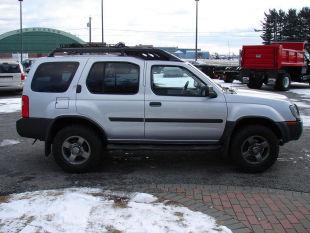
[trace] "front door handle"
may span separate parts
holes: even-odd
[[[152,107],[161,107],[162,103],[161,105],[161,102],[150,102],[149,106],[150,105]]]

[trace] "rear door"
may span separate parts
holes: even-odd
[[[89,59],[79,83],[81,87],[81,92],[77,94],[76,101],[77,112],[81,115],[92,120],[101,126],[104,130],[110,142],[130,142],[144,139],[144,88],[143,84],[144,76],[144,60],[121,57],[99,57]]]

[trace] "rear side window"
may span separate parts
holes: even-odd
[[[59,93],[67,91],[79,65],[79,62],[47,62],[49,63],[44,63],[39,66],[36,71],[32,80],[31,89],[36,92],[40,92]]]
[[[0,65],[0,73],[21,73],[21,70],[19,65],[17,64],[3,63],[1,64]]]
[[[115,94],[132,95],[137,93],[139,89],[139,66],[131,63],[117,62],[100,62],[93,64],[88,76],[86,82],[87,87],[91,93],[96,94]]]

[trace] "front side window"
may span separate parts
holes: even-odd
[[[151,71],[152,83],[152,88],[153,92],[157,95],[170,96],[203,96],[203,87],[206,85],[201,81],[193,74],[185,68],[176,66],[153,66]]]
[[[31,89],[36,92],[60,93],[66,92],[69,87],[79,65],[79,62],[47,62],[49,63],[44,63],[39,66],[36,71],[33,78],[31,85]]]
[[[138,93],[139,87],[139,66],[131,63],[117,62],[96,62],[92,67],[87,78],[86,83],[88,89],[91,93],[96,94],[117,94],[130,95]]]

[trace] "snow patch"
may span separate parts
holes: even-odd
[[[301,117],[303,121],[303,126],[308,127],[310,127],[310,116],[301,115]]]
[[[137,193],[132,197],[131,201],[138,203],[151,203],[157,201],[157,198],[152,195],[144,193]]]
[[[4,139],[0,144],[0,148],[1,147],[12,145],[18,144],[21,142],[17,140],[8,139]]]
[[[200,212],[196,212],[192,211],[187,208],[158,202],[157,198],[149,194],[142,193],[126,194],[119,195],[119,193],[105,192],[100,189],[84,189],[73,189],[42,191],[32,192],[14,195],[9,196],[2,204],[0,201],[0,232],[4,232],[8,233],[15,232],[73,232],[77,233],[90,232],[167,232],[222,232],[226,233],[231,232],[227,227],[217,225],[216,221],[211,217]],[[122,205],[118,204],[120,202],[124,203]]]
[[[310,104],[308,104],[305,102],[300,101],[300,100],[291,99],[291,101],[292,101],[300,108],[310,108]]]
[[[306,89],[290,89],[290,92],[292,92],[296,94],[298,94],[305,97],[310,98],[310,89],[304,88]]]
[[[3,113],[11,113],[16,112],[21,110],[21,98],[11,98],[7,99],[0,99],[0,114]]]

